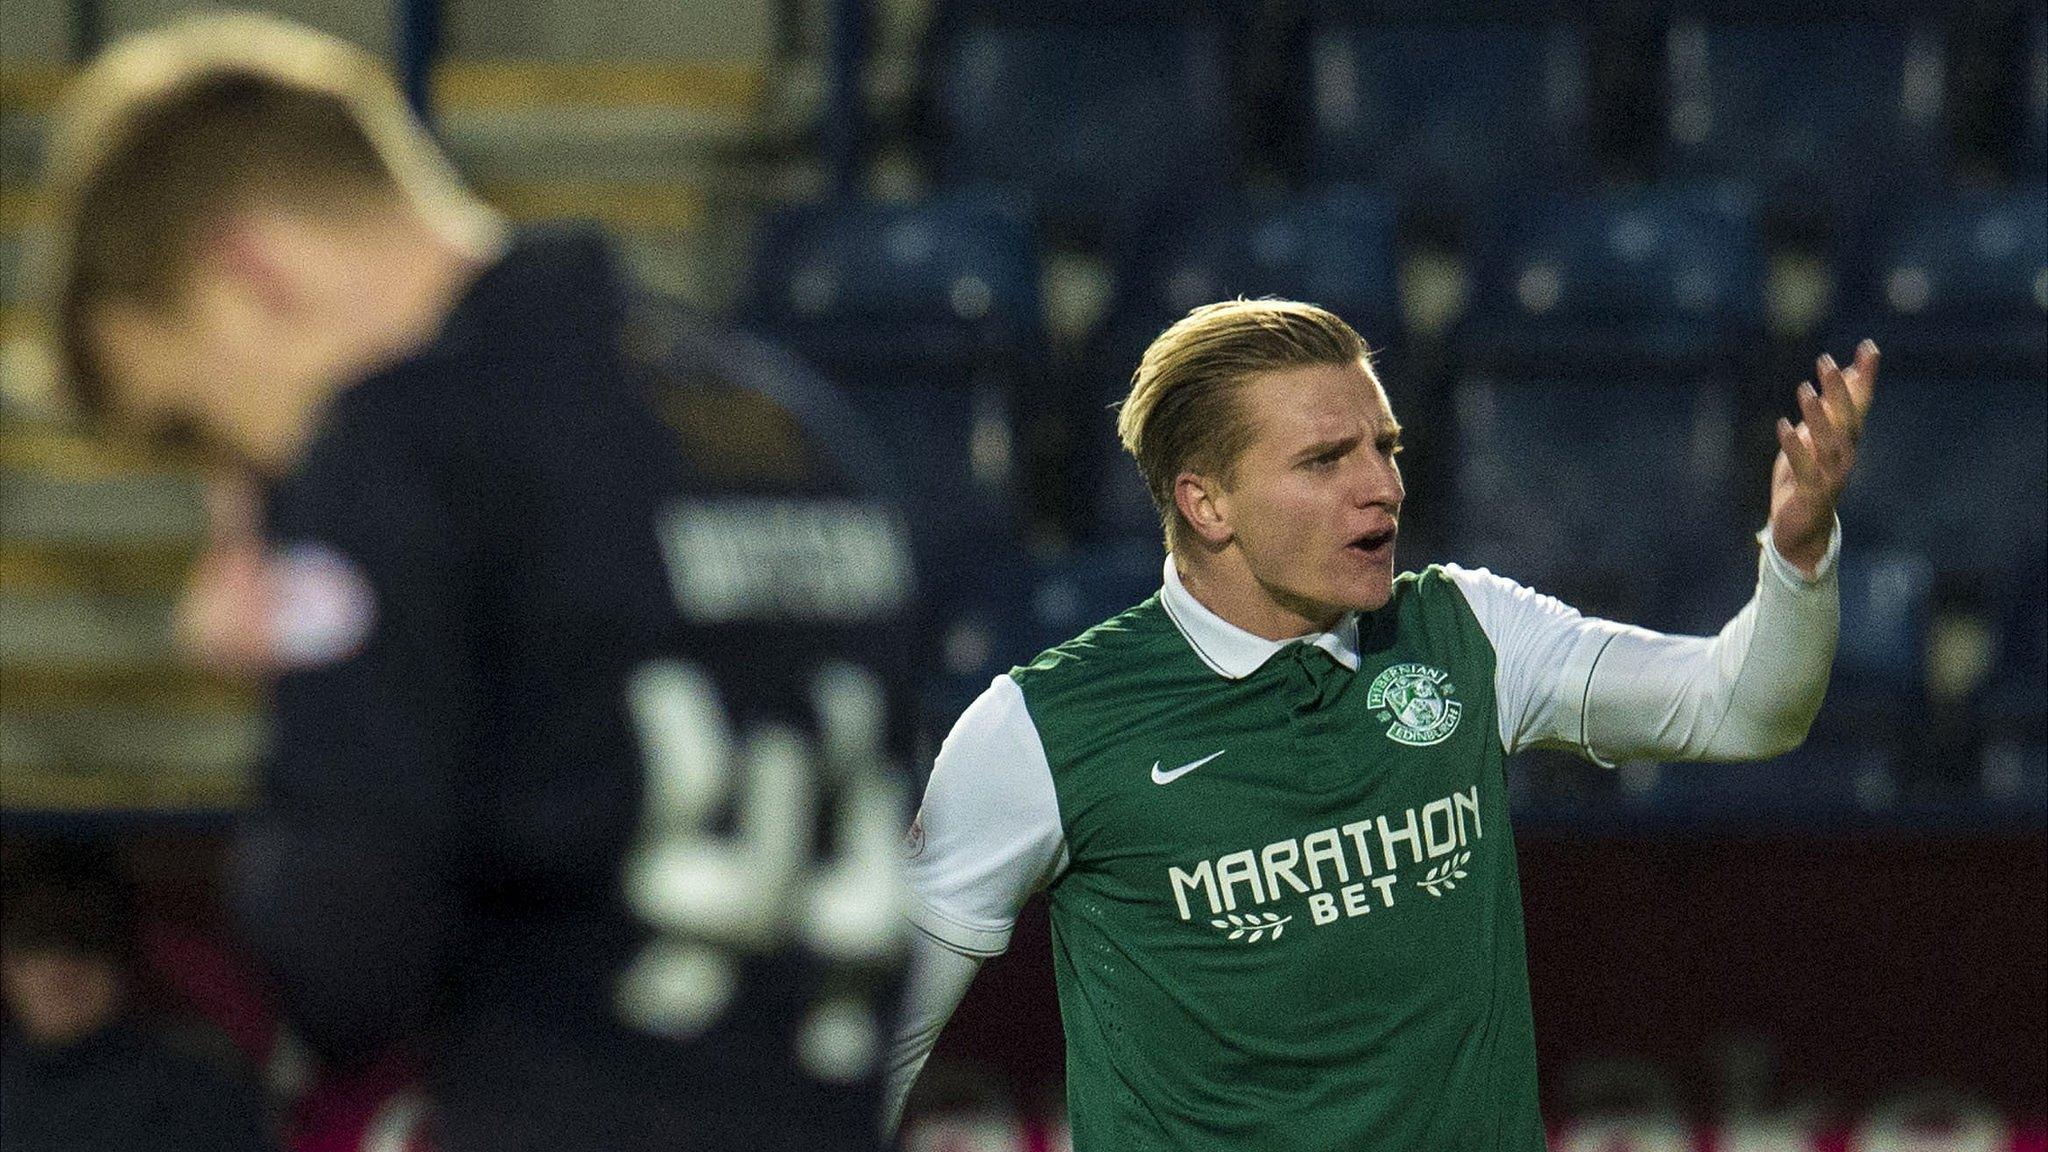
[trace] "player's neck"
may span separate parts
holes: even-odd
[[[266,392],[273,411],[259,421],[258,464],[274,474],[289,471],[319,422],[320,415],[336,395],[369,376],[416,353],[436,337],[465,291],[498,252],[438,232],[418,217],[407,213],[364,231],[339,258],[326,263],[332,275],[318,290],[329,298],[326,322],[299,342],[295,362],[278,373],[278,386]]]
[[[1344,612],[1306,604],[1260,581],[1234,547],[1218,551],[1189,555],[1187,550],[1175,550],[1172,558],[1184,588],[1201,605],[1232,626],[1266,640],[1281,641],[1327,631],[1337,626]]]
[[[342,287],[347,297],[361,303],[361,310],[337,309],[337,353],[324,382],[331,388],[342,387],[415,353],[435,338],[467,288],[497,254],[496,249],[480,250],[440,232],[417,215],[406,214],[365,235],[352,261],[358,275]]]

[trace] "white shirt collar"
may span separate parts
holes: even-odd
[[[1178,574],[1172,554],[1165,559],[1161,601],[1167,613],[1196,653],[1216,674],[1235,680],[1249,676],[1284,647],[1303,642],[1322,648],[1346,668],[1355,672],[1360,665],[1358,613],[1347,612],[1332,630],[1279,641],[1265,639],[1233,625],[1199,602],[1185,587]]]

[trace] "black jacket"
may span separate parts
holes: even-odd
[[[266,1152],[273,1147],[265,1134],[260,1095],[253,1084],[170,1048],[159,1039],[126,1024],[118,1024],[83,1040],[63,1046],[36,1045],[11,1028],[0,1043],[0,1152]]]
[[[900,952],[807,928],[805,899],[893,918],[885,843],[876,860],[871,829],[907,827],[909,733],[915,722],[903,613],[914,597],[905,531],[852,448],[862,439],[787,370],[736,363],[672,312],[644,316],[601,236],[560,232],[525,236],[472,286],[429,347],[341,393],[326,412],[305,459],[272,496],[270,533],[298,572],[280,610],[289,669],[275,687],[275,739],[235,872],[244,926],[277,978],[293,1025],[328,1060],[366,1059],[396,1040],[419,1046],[449,1151],[651,1152],[682,1147],[861,1152],[877,1145],[880,1069],[866,1045],[886,1037]],[[849,800],[892,810],[845,835]],[[819,1011],[853,1043],[818,1049]],[[766,746],[800,751],[763,764]]]

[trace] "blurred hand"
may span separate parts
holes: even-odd
[[[1800,384],[1797,394],[1802,420],[1797,426],[1780,417],[1776,432],[1781,450],[1774,463],[1770,517],[1773,543],[1779,553],[1810,578],[1826,553],[1837,503],[1855,462],[1856,449],[1872,399],[1880,352],[1870,339],[1859,343],[1852,366],[1842,371],[1825,352],[1816,363],[1817,392],[1812,381]]]
[[[244,477],[223,473],[210,478],[205,496],[210,538],[188,577],[173,617],[174,636],[181,656],[214,672],[250,676],[265,674],[275,666],[273,627],[276,597],[260,531],[260,502],[254,485]]]

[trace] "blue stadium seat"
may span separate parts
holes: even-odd
[[[851,402],[866,412],[916,480],[919,510],[941,536],[1007,527],[1014,510],[1016,456],[1013,413],[1016,391],[1043,366],[1035,243],[1028,219],[1014,202],[976,194],[954,194],[916,205],[821,204],[781,210],[762,222],[741,314],[756,329],[785,344],[846,389]]]
[[[1584,179],[1592,169],[1587,116],[1587,64],[1584,32],[1571,23],[1431,23],[1363,17],[1349,4],[1319,4],[1311,10],[1308,107],[1312,169],[1322,179],[1364,179],[1425,203],[1463,209],[1497,189],[1533,184],[1554,185]]]
[[[993,374],[963,383],[953,380],[864,381],[848,390],[850,400],[900,455],[904,472],[912,477],[915,504],[952,522],[926,527],[971,534],[1008,529],[1015,511],[1017,471],[1012,380]]]
[[[1092,482],[1092,538],[1109,540],[1157,535],[1162,531],[1159,513],[1134,462],[1111,441],[1090,446],[1090,474]]]
[[[1664,623],[1642,610],[1672,601],[1674,592],[1710,568],[1735,568],[1752,563],[1729,491],[1732,401],[1723,389],[1651,379],[1623,383],[1535,380],[1475,379],[1460,384],[1456,392],[1455,555],[1464,565],[1485,566],[1595,613],[1653,626]]]
[[[1986,748],[1982,760],[1980,782],[1984,800],[1996,810],[2002,809],[2021,819],[2026,826],[2038,828],[2044,812],[2048,812],[2048,743],[2037,737],[2030,740],[1997,741]]]
[[[987,687],[992,678],[1147,598],[1159,587],[1163,549],[1155,532],[1151,538],[1080,547],[1046,563],[1033,563],[1020,546],[999,543],[983,550],[978,563],[961,569],[961,577],[953,586],[934,590],[931,602],[940,631],[940,668],[923,693],[928,729],[934,739],[941,737],[960,712]]]
[[[1919,553],[1869,549],[1861,545],[1844,551],[1840,568],[1841,623],[1830,697],[1861,714],[1895,714],[1920,708],[1925,696],[1925,649],[1930,618],[1934,567]]]
[[[1684,18],[1669,28],[1666,45],[1667,145],[1672,172],[1689,177],[1736,177],[1757,183],[1778,203],[1792,208],[1821,204],[1856,209],[1868,195],[1894,196],[1932,180],[1943,161],[1945,48],[1940,24],[1841,20],[1757,19],[1725,20]]]
[[[1036,241],[1028,214],[1016,198],[999,192],[973,189],[946,193],[917,204],[875,204],[835,201],[789,207],[771,213],[759,224],[742,311],[753,323],[781,334],[817,362],[866,366],[924,376],[964,370],[990,354],[1009,358],[1038,356],[1040,337]]]
[[[2038,4],[2033,6],[2026,20],[2021,58],[2024,74],[2016,88],[2022,95],[2021,132],[2014,154],[2015,177],[2023,181],[2048,178],[2048,9]]]
[[[1872,242],[1875,256],[1850,292],[1849,310],[1861,312],[1884,348],[1943,364],[1950,370],[1992,374],[2021,373],[2038,377],[2048,369],[2048,183],[2007,189],[1967,191],[1898,215]]]
[[[1705,828],[1721,827],[1738,828],[1783,822],[1806,832],[1828,824],[1861,824],[1892,810],[1899,799],[1895,752],[1883,744],[1862,742],[1825,743],[1815,741],[1781,757],[1755,762],[1664,764],[1647,799],[1658,818],[1682,827]]]
[[[1073,411],[1069,421],[1076,431],[1075,472],[1068,481],[1085,487],[1088,523],[1083,534],[1091,539],[1105,540],[1158,535],[1159,520],[1143,481],[1132,460],[1123,453],[1115,433],[1117,405],[1127,394],[1133,373],[1149,343],[1185,312],[1173,312],[1155,283],[1148,279],[1137,286],[1131,296],[1114,305],[1078,355],[1069,387]]]
[[[1170,228],[1126,279],[1142,282],[1140,290],[1164,325],[1198,305],[1236,297],[1276,296],[1319,304],[1343,317],[1376,347],[1394,342],[1401,320],[1396,245],[1397,211],[1392,197],[1355,184],[1326,186],[1294,198],[1263,204],[1234,204],[1210,212],[1182,227]]]
[[[988,686],[992,678],[1030,659],[1044,647],[1031,616],[1037,569],[1020,543],[999,533],[985,533],[965,545],[962,553],[933,566],[948,574],[926,590],[924,607],[930,613],[938,643],[937,666],[927,680],[922,695],[926,732],[935,746],[959,715]]]
[[[936,170],[942,183],[1004,183],[1028,190],[1036,214],[1090,239],[1126,235],[1154,216],[1201,204],[1227,183],[1234,167],[1235,142],[1228,96],[1225,22],[1198,4],[1039,2],[1012,5],[956,4],[936,16],[925,65],[930,112],[937,133]]]
[[[1155,530],[1149,538],[1135,538],[1081,547],[1043,567],[1033,593],[1031,617],[1041,649],[1058,644],[1146,599],[1160,587],[1164,555],[1163,544]]]
[[[1845,535],[1858,548],[1899,548],[1926,556],[1940,573],[2003,575],[2038,584],[2048,545],[2048,468],[2044,468],[2042,445],[2048,442],[2048,392],[2038,378],[1931,378],[1888,375],[1883,379],[1858,452],[1858,472],[1845,495],[1840,513]]]
[[[2039,570],[2015,573],[2010,599],[1999,614],[1995,658],[1980,701],[1984,714],[2006,728],[2017,729],[2038,740],[2048,733],[2048,588],[2041,584]]]
[[[1486,369],[1554,373],[1636,363],[1671,367],[1708,363],[1750,345],[1761,331],[1766,267],[1752,196],[1738,185],[1705,184],[1527,196],[1505,201],[1487,232],[1473,272],[1474,296],[1458,337],[1467,361]]]

